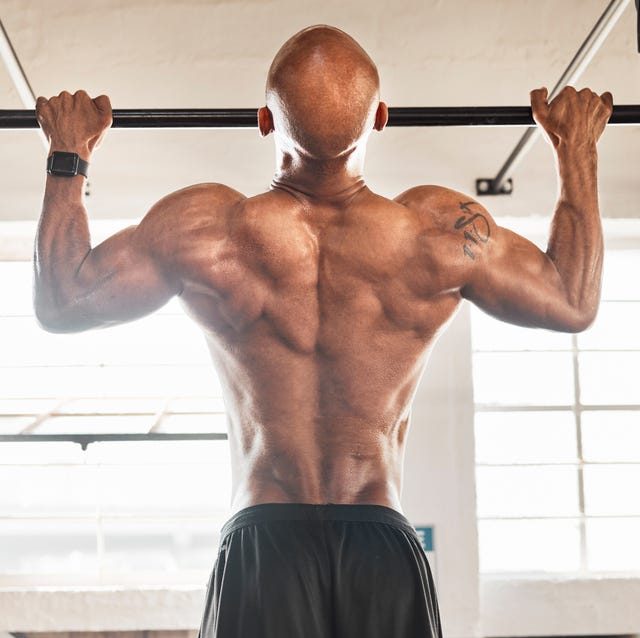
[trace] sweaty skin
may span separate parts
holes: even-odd
[[[390,200],[372,193],[363,181],[364,152],[369,132],[385,128],[387,108],[379,99],[378,75],[374,63],[353,39],[336,29],[319,25],[302,31],[286,43],[275,58],[267,79],[267,105],[259,111],[260,132],[276,134],[277,168],[270,191],[250,198],[220,184],[201,184],[173,193],[157,203],[137,226],[129,227],[92,249],[83,201],[83,177],[48,177],[35,251],[35,310],[42,327],[53,332],[73,332],[125,322],[150,313],[177,295],[204,333],[223,387],[228,414],[233,480],[232,509],[268,502],[379,504],[400,510],[402,466],[412,397],[435,340],[465,297],[494,316],[509,322],[566,331],[581,331],[593,321],[598,307],[603,250],[598,205],[596,144],[612,111],[612,96],[567,88],[548,105],[545,88],[532,92],[532,108],[555,152],[560,186],[547,252],[496,224],[486,210],[470,197],[438,186],[418,186]],[[109,98],[65,93],[37,103],[38,118],[54,150],[74,151],[88,161],[112,121]]]

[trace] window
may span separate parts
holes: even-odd
[[[474,309],[472,315],[473,361],[480,561],[482,572],[640,572],[640,552],[637,541],[640,533],[640,397],[636,376],[640,365],[640,282],[634,274],[640,272],[640,250],[607,250],[601,309],[595,324],[587,332],[572,335],[508,326]]]
[[[229,513],[230,479],[224,408],[220,388],[201,333],[183,314],[177,302],[172,302],[154,315],[123,326],[73,335],[53,335],[40,330],[34,319],[31,302],[31,264],[26,262],[0,262],[0,279],[6,292],[0,298],[0,482],[5,487],[0,492],[0,583],[189,582],[203,584],[214,563],[219,530]]]

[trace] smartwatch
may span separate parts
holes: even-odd
[[[54,176],[73,177],[79,174],[88,177],[88,171],[89,163],[83,160],[75,153],[55,151],[47,158],[47,173]]]

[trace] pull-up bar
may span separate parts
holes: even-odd
[[[530,126],[534,124],[530,107],[500,106],[502,107],[400,107],[390,108],[388,126],[409,127],[481,126]],[[145,129],[150,128],[218,128],[229,129],[257,127],[257,109],[242,109],[126,109],[113,111],[113,128]],[[33,129],[38,128],[34,110],[0,110],[0,129]],[[621,105],[614,107],[609,123],[615,125],[640,125],[640,105]]]

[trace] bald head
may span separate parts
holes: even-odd
[[[385,125],[377,126],[376,115],[379,102],[379,77],[375,64],[358,43],[341,30],[323,25],[303,29],[284,44],[275,57],[269,71],[266,89],[267,105],[272,114],[275,130],[293,142],[300,150],[317,159],[328,159],[337,157],[350,150],[374,128],[381,128]]]

